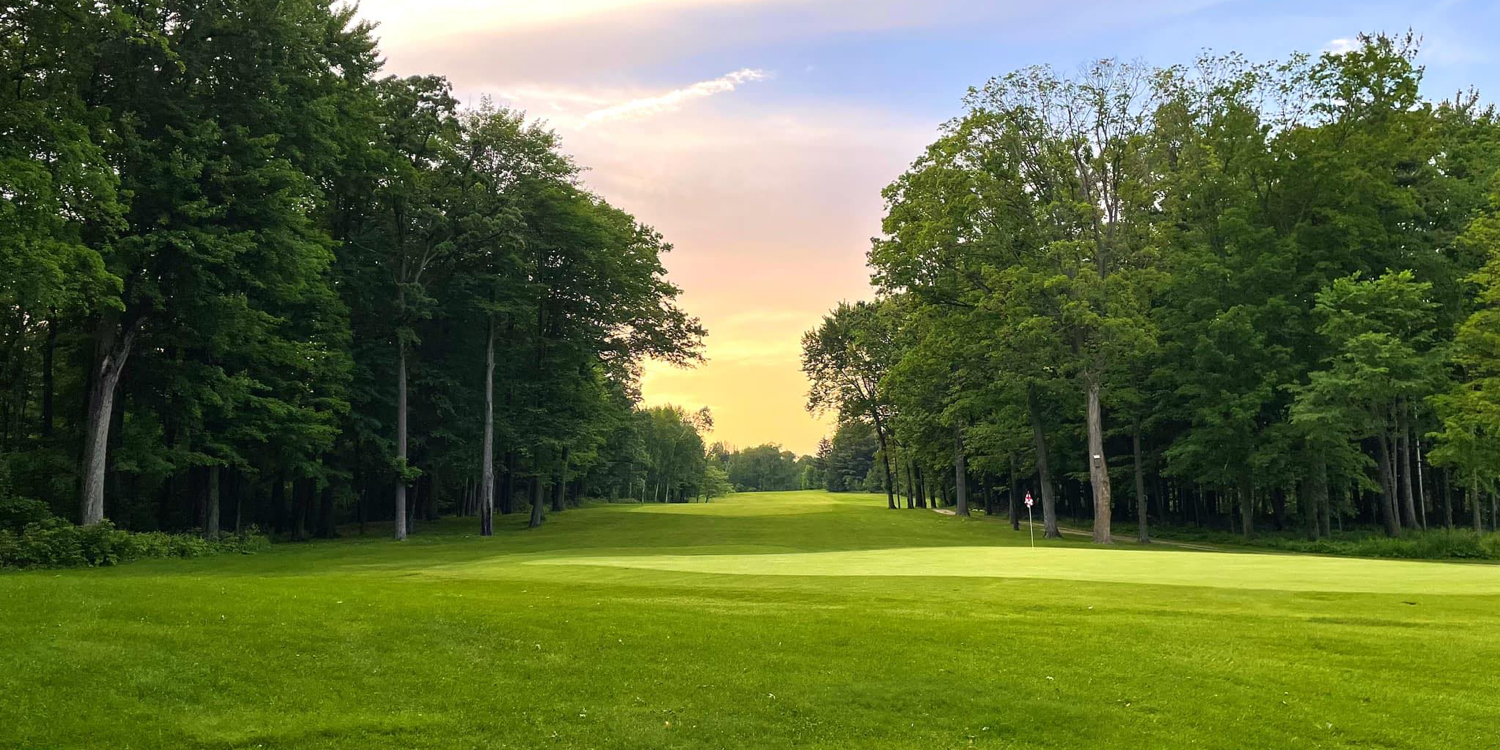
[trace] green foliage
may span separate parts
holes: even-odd
[[[703,493],[708,485],[708,461],[702,431],[712,427],[706,409],[693,416],[676,406],[658,406],[637,411],[635,424],[644,459],[644,495],[638,499],[646,501],[667,502],[687,501]]]
[[[733,451],[721,445],[716,446],[715,456],[724,469],[729,482],[738,491],[781,491],[801,488],[802,472],[796,454],[783,449],[777,444],[765,444]]]
[[[269,539],[253,527],[240,535],[225,535],[217,540],[207,540],[198,535],[155,532],[131,532],[115,528],[109,521],[80,527],[58,517],[27,523],[19,532],[0,528],[0,567],[33,568],[100,567],[149,558],[190,558],[223,553],[251,554],[269,549]]]
[[[842,416],[856,419],[876,395],[897,456],[925,479],[952,475],[960,451],[980,484],[1042,486],[1062,484],[1064,497],[1092,493],[1098,540],[1111,512],[1147,512],[1186,522],[1209,492],[1215,518],[1235,511],[1247,536],[1259,518],[1281,529],[1297,512],[1316,536],[1328,533],[1329,516],[1389,517],[1389,533],[1402,533],[1394,512],[1403,507],[1406,527],[1431,522],[1439,487],[1462,481],[1470,511],[1495,489],[1500,409],[1491,408],[1496,356],[1492,261],[1498,243],[1492,181],[1500,169],[1500,116],[1470,93],[1439,103],[1423,100],[1416,38],[1366,35],[1354,51],[1256,65],[1237,55],[1205,55],[1191,65],[1152,69],[1113,60],[1094,61],[1070,77],[1036,66],[993,78],[965,97],[965,109],[885,192],[887,216],[867,258],[880,298],[861,309],[881,312],[878,355],[844,359],[859,367],[822,365],[860,318],[843,304],[803,339],[814,404],[850,404]],[[1124,505],[1108,487],[1126,475],[1137,480],[1126,497],[1153,495],[1145,505]],[[865,382],[822,374],[865,370]]]
[[[867,491],[867,480],[875,470],[875,458],[878,447],[874,432],[869,425],[860,422],[848,421],[839,424],[822,459],[824,463],[824,488],[832,492]],[[877,477],[876,491],[880,488]]]
[[[627,435],[645,358],[688,365],[699,360],[703,327],[679,307],[661,259],[671,246],[652,228],[582,187],[576,167],[544,125],[485,100],[465,110],[440,76],[383,77],[372,24],[359,20],[356,7],[319,0],[65,2],[9,8],[0,40],[0,132],[0,311],[0,453],[14,469],[15,492],[92,521],[103,515],[134,529],[191,529],[208,517],[205,471],[214,467],[228,506],[295,536],[312,517],[325,535],[341,519],[391,516],[391,504],[373,502],[407,484],[429,518],[457,497],[473,494],[487,420],[509,486],[534,478],[624,486],[637,445]],[[498,355],[488,418],[483,375],[490,342]],[[15,524],[34,519],[30,509],[17,509]]]
[[[724,469],[714,462],[710,462],[705,466],[702,484],[702,492],[705,497],[712,498],[727,496],[735,491],[734,487]]]

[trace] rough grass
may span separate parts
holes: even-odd
[[[1500,566],[1156,550],[1099,550],[1073,541],[1028,547],[1025,531],[919,511],[887,511],[877,496],[747,494],[711,505],[594,507],[551,516],[544,528],[526,532],[523,518],[503,518],[496,538],[478,539],[465,519],[423,528],[405,545],[372,537],[278,547],[257,556],[142,561],[115,569],[0,573],[0,747],[203,748],[962,748],[1493,747],[1500,705]]]

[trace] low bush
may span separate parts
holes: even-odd
[[[79,526],[62,519],[51,517],[25,524],[18,533],[10,529],[0,529],[0,567],[27,568],[53,568],[115,565],[139,559],[177,557],[186,558],[225,553],[251,554],[269,548],[269,539],[253,527],[247,533],[222,535],[218,540],[208,540],[196,535],[158,532],[130,532],[116,528],[108,521],[88,526]]]
[[[1387,537],[1380,530],[1364,529],[1336,532],[1334,537],[1310,541],[1301,536],[1300,532],[1259,532],[1248,538],[1232,532],[1192,530],[1160,529],[1160,537],[1165,540],[1201,542],[1243,547],[1256,547],[1304,553],[1364,557],[1443,560],[1500,560],[1500,533],[1478,533],[1468,529],[1451,529],[1407,530],[1402,537]]]
[[[43,521],[52,516],[46,504],[40,501],[23,497],[6,495],[0,492],[0,529],[19,530],[29,524]]]

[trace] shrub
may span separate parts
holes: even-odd
[[[51,516],[50,512],[46,504],[40,501],[29,498],[0,494],[0,528],[17,531],[32,523],[37,523],[45,520]]]
[[[46,504],[34,499],[14,494],[10,477],[10,456],[0,456],[0,529],[19,531],[29,524],[46,520],[51,514]]]
[[[1451,559],[1500,560],[1500,535],[1492,534],[1483,535],[1469,530],[1432,529],[1425,531],[1409,531],[1405,536],[1393,538],[1374,534],[1348,539],[1323,539],[1315,542],[1295,539],[1272,537],[1238,541],[1237,543],[1298,552],[1366,557],[1413,559]]]
[[[269,548],[269,539],[252,527],[249,534],[223,535],[213,542],[191,534],[170,534],[162,532],[130,532],[116,528],[107,521],[88,526],[78,526],[57,517],[28,523],[17,533],[9,529],[0,529],[0,567],[33,568],[50,568],[115,565],[137,559],[177,557],[188,558],[221,553],[251,554]]]

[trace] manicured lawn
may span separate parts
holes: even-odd
[[[550,516],[544,528],[527,532],[522,517],[505,517],[495,538],[480,539],[470,518],[423,527],[404,545],[376,536],[278,547],[262,555],[137,563],[113,569],[0,573],[0,747],[71,748],[967,748],[1494,748],[1500,740],[1500,566],[1124,548],[1103,551],[1072,541],[1029,548],[1025,531],[921,511],[891,511],[875,496],[746,494],[710,505],[593,507]]]

